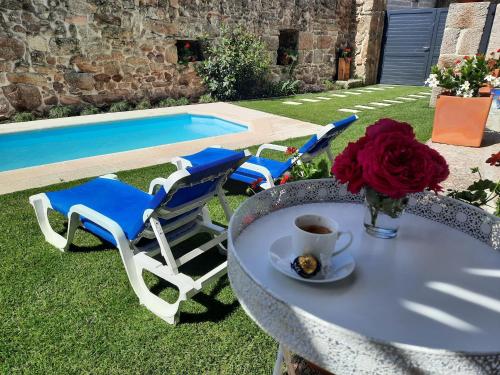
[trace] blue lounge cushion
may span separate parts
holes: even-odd
[[[262,166],[268,169],[273,179],[276,179],[283,175],[286,171],[290,169],[292,164],[292,160],[290,159],[284,162],[274,160],[261,157],[252,156],[246,161],[249,163]],[[264,177],[261,173],[241,167],[239,167],[230,177],[231,179],[250,184],[257,180],[258,178],[262,178],[264,183],[266,182]]]
[[[46,193],[53,209],[64,215],[67,215],[71,207],[78,204],[86,206],[98,212],[116,222],[122,229],[126,237],[130,240],[134,239],[144,229],[143,215],[144,211],[149,208],[154,208],[153,201],[155,197],[120,181],[104,178],[96,178],[86,183],[71,188],[53,192]],[[88,230],[114,244],[115,242],[111,234],[101,227],[85,218],[81,218],[82,225]]]
[[[199,152],[190,155],[182,156],[182,158],[188,160],[194,166],[202,165],[206,163],[217,161],[223,158],[239,155],[242,153],[240,152],[222,148],[210,147]]]

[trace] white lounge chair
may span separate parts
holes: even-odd
[[[353,115],[346,118],[327,125],[318,134],[314,134],[304,145],[297,150],[297,155],[290,156],[289,159],[284,162],[266,158],[260,156],[263,150],[269,149],[277,151],[286,152],[288,147],[284,146],[271,144],[264,144],[259,147],[255,156],[252,156],[230,176],[230,179],[249,184],[261,181],[260,186],[264,190],[275,186],[275,181],[280,178],[297,163],[306,162],[326,152],[331,163],[333,163],[333,156],[330,149],[331,142],[354,122],[358,119],[358,115]],[[184,156],[176,157],[171,160],[179,169],[202,165],[215,160],[233,155],[235,151],[214,146],[193,154]]]
[[[30,202],[34,208],[41,229],[47,241],[63,251],[69,248],[76,230],[80,226],[99,237],[115,245],[119,250],[130,282],[141,303],[155,314],[169,323],[174,324],[179,320],[179,304],[200,291],[206,283],[226,273],[227,262],[222,263],[196,280],[179,271],[179,267],[216,246],[222,251],[226,250],[221,243],[227,239],[226,229],[214,224],[211,219],[206,205],[209,200],[217,196],[228,219],[232,213],[226,202],[222,186],[229,175],[248,158],[243,151],[201,166],[178,171],[166,178],[158,178],[152,181],[148,193],[142,191],[120,181],[113,175],[102,176],[78,186],[58,191],[39,194],[30,197]],[[176,286],[179,290],[179,296],[176,302],[169,303],[152,293],[145,283],[142,274],[144,269]],[[201,232],[207,232],[212,235],[212,239],[176,259],[170,248]],[[66,238],[53,230],[48,219],[48,210],[54,210],[68,217],[68,225]],[[161,253],[163,262],[152,258]],[[147,241],[148,237],[157,241]]]

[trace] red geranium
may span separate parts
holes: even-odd
[[[295,153],[297,150],[297,148],[292,146],[291,146],[287,147],[287,148],[285,152],[286,155],[291,155],[295,154]]]
[[[492,166],[500,166],[500,152],[499,152],[495,154],[491,154],[491,158],[490,156],[486,161],[486,163],[488,163]]]
[[[363,187],[368,186],[380,193],[395,199],[401,198],[408,194],[422,191],[426,189],[441,191],[440,183],[449,176],[449,169],[443,157],[436,151],[416,140],[412,127],[408,124],[389,119],[382,119],[367,128],[366,135],[354,143],[350,143],[342,153],[335,159],[332,169],[333,175],[342,183],[347,183],[349,192],[358,193]]]
[[[187,49],[190,49],[191,48],[191,44],[188,42],[186,42],[184,46],[186,50]]]

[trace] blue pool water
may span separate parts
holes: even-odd
[[[247,131],[247,127],[211,116],[181,114],[165,116],[98,123],[22,132],[0,135],[0,171],[4,171],[87,157],[179,142],[227,134]]]

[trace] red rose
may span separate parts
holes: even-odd
[[[471,58],[468,56],[464,56],[464,60],[468,60]]]
[[[348,183],[347,189],[353,193],[358,193],[363,186],[368,186],[380,193],[395,199],[399,199],[410,193],[421,192],[427,188],[436,191],[442,190],[438,184],[448,177],[449,170],[445,160],[438,152],[421,143],[416,140],[412,127],[406,123],[401,123],[391,119],[382,119],[367,128],[366,135],[354,143],[350,143],[342,153],[337,156],[332,167],[332,174],[342,183]]]
[[[338,155],[335,159],[331,171],[331,172],[342,184],[348,183],[347,189],[354,194],[358,193],[365,184],[362,174],[362,170],[358,162],[357,157],[359,152],[363,147],[366,142],[366,137],[362,137],[356,143],[350,142],[343,152]]]
[[[381,134],[393,133],[397,133],[405,137],[410,137],[411,139],[415,139],[415,135],[413,129],[410,125],[406,123],[402,123],[388,118],[378,120],[376,123],[367,127],[366,132],[366,136],[369,138],[373,138],[378,136]]]

